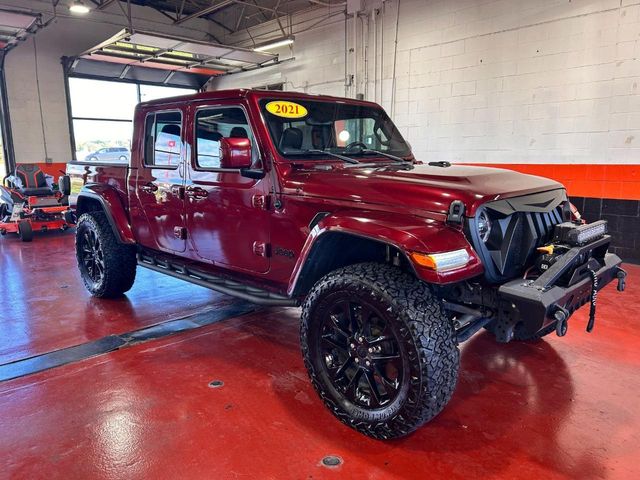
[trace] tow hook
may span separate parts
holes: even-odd
[[[569,311],[562,307],[558,306],[554,314],[554,318],[556,319],[556,333],[558,337],[562,337],[566,335],[568,328],[568,320],[570,315]]]
[[[616,276],[618,280],[617,289],[619,292],[623,292],[625,290],[626,284],[626,280],[627,272],[623,269],[619,267],[617,267],[616,266],[617,270]]]

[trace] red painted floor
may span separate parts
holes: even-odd
[[[137,329],[173,318],[203,311],[213,304],[227,304],[233,300],[229,297],[141,268],[137,272],[137,282],[124,298],[112,300],[97,300],[87,293],[77,272],[75,260],[73,231],[37,234],[32,243],[23,243],[13,234],[0,239],[0,299],[2,307],[2,334],[0,338],[0,364],[57,349],[79,344],[111,334],[118,334]]]
[[[323,407],[309,383],[299,354],[297,309],[270,309],[0,384],[0,478],[113,478],[280,479],[511,478],[640,479],[640,375],[640,267],[630,266],[629,288],[623,295],[610,286],[599,295],[599,314],[594,333],[585,334],[586,309],[573,316],[568,335],[533,344],[497,344],[482,332],[463,345],[461,376],[452,401],[441,415],[409,438],[391,442],[372,441],[342,425]],[[0,239],[0,272],[2,303],[14,302],[10,312],[2,315],[2,347],[6,359],[22,357],[25,352],[42,352],[159,321],[183,310],[177,299],[188,298],[187,311],[209,308],[229,299],[143,271],[124,311],[121,304],[88,299],[79,285],[71,252],[72,236],[38,239],[30,246]],[[344,463],[333,470],[320,465],[321,458],[330,454],[341,456]],[[206,385],[213,379],[224,380],[224,386],[213,390]],[[15,270],[36,260],[43,262],[16,275]],[[46,307],[68,305],[64,312]],[[18,282],[28,290],[20,294]]]

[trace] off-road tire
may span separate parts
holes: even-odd
[[[119,296],[128,291],[134,283],[137,263],[135,247],[119,243],[108,221],[104,212],[90,212],[81,215],[78,221],[76,231],[76,256],[81,276],[86,288],[93,296],[101,298],[111,298]],[[101,246],[104,268],[104,272],[100,281],[94,281],[90,276],[84,263],[81,250],[83,241],[82,237],[88,230],[93,231]]]
[[[18,235],[20,239],[24,242],[31,242],[33,239],[33,230],[30,222],[26,220],[21,220],[18,225]]]
[[[428,285],[392,266],[375,263],[364,263],[341,268],[330,273],[318,281],[309,293],[303,305],[301,327],[301,346],[305,364],[314,387],[330,411],[345,424],[371,437],[378,439],[390,439],[404,436],[414,431],[441,412],[450,399],[456,385],[459,366],[459,352],[452,324],[444,313],[440,302],[434,295]],[[344,294],[375,307],[389,324],[398,342],[401,359],[408,372],[395,399],[386,407],[375,409],[365,409],[352,402],[337,389],[329,378],[322,359],[318,358],[321,330],[318,326],[331,307],[332,298]]]

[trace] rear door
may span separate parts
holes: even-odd
[[[251,139],[255,168],[260,166],[260,157],[255,137],[252,131],[245,108],[240,104],[222,102],[216,105],[197,105],[192,112],[190,126],[192,130],[190,170],[186,185],[186,203],[187,227],[195,258],[231,269],[265,274],[269,269],[270,228],[267,179],[252,179],[243,177],[238,169],[223,169],[220,164],[219,149],[220,139],[224,137],[241,137]]]
[[[135,193],[138,212],[132,212],[132,217],[137,219],[132,223],[136,237],[142,246],[173,253],[185,252],[186,236],[184,209],[184,166],[185,150],[183,130],[185,114],[180,108],[150,112],[145,116],[143,139],[138,145],[141,161],[137,168],[130,177],[130,187]]]

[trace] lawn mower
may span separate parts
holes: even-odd
[[[73,214],[68,205],[68,187],[69,178],[65,176],[59,178],[59,189],[53,190],[53,177],[45,174],[36,164],[19,164],[13,174],[5,177],[0,188],[0,235],[4,236],[8,233],[17,233],[21,241],[28,242],[32,240],[34,231],[44,231],[58,229],[65,230],[75,223]]]

